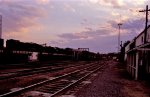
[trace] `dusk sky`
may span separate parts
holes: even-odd
[[[123,42],[132,39],[140,33],[144,29],[145,23],[145,13],[141,13],[138,11],[146,8],[146,5],[150,4],[150,0],[0,0],[0,13],[3,17],[3,29],[2,38],[7,39],[14,39],[19,40],[23,42],[34,42],[39,44],[43,44],[45,43],[49,46],[59,47],[64,48],[68,47],[77,49],[78,48],[90,48],[90,51],[98,52],[102,53],[111,52],[116,52],[118,44],[118,23],[120,22],[124,24],[121,27],[121,39]]]

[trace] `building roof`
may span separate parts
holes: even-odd
[[[134,38],[136,39],[142,34],[145,32],[145,28],[137,37]],[[150,27],[150,25],[148,25],[147,29],[149,29]]]

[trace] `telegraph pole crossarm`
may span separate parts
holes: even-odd
[[[147,42],[146,37],[147,39],[146,35],[147,37],[147,31],[148,19],[148,13],[150,10],[149,8],[148,10],[148,5],[146,6],[146,10],[141,10],[138,12],[146,12],[146,17],[145,28],[144,41],[145,44]]]

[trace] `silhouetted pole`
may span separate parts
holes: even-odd
[[[145,44],[147,42],[146,37],[147,39],[146,35],[147,37],[147,31],[148,19],[148,11],[150,11],[150,9],[148,9],[148,5],[146,6],[146,10],[142,10],[138,12],[146,12],[146,17],[145,28],[144,41]]]
[[[2,39],[2,15],[0,15],[0,39]]]
[[[120,50],[120,28],[122,27],[119,27],[123,24],[121,23],[118,24],[119,29],[118,38],[118,53]]]

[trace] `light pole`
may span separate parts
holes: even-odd
[[[118,38],[118,53],[120,50],[120,30],[122,23],[119,23],[118,25],[119,29]]]
[[[2,37],[2,15],[0,15],[0,40]]]

